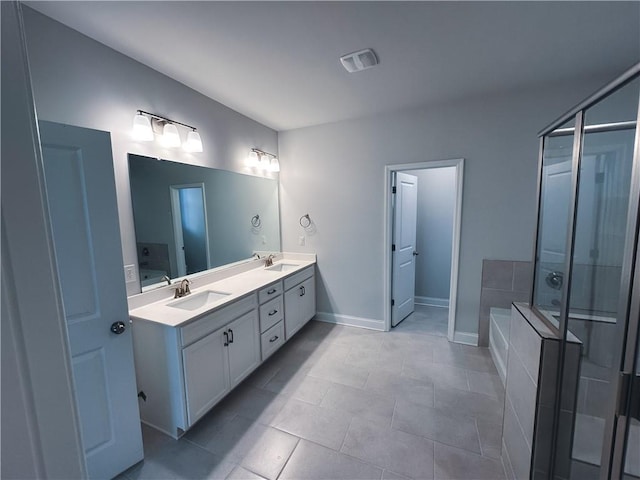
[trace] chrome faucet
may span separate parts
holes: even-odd
[[[175,290],[174,298],[179,298],[190,294],[191,293],[190,289],[190,285],[191,281],[186,278],[185,278],[180,282],[180,286],[175,289]]]
[[[275,257],[275,255],[274,254],[270,254],[265,260],[265,267],[269,267],[273,265],[273,260]]]

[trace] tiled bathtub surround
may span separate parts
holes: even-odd
[[[502,456],[508,477],[513,479],[538,478],[543,479],[549,477],[553,422],[557,376],[558,356],[561,343],[556,335],[523,304],[512,306],[507,370],[505,412],[502,451]],[[575,368],[566,369],[564,381],[565,399],[576,398],[581,344],[570,342],[567,346],[567,360],[575,363]],[[565,478],[570,460],[570,434],[560,437],[557,447],[557,478]],[[574,402],[569,402],[561,408],[561,416],[574,416],[573,408]],[[573,372],[572,376],[566,373]]]
[[[529,301],[531,286],[531,262],[523,261],[497,260],[488,260],[483,260],[479,321],[478,346],[488,346],[489,342],[490,308],[494,307],[509,309],[512,302],[522,302]]]

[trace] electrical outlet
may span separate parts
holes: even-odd
[[[136,281],[136,274],[135,265],[125,265],[124,268],[125,278],[125,282],[127,283],[131,283]]]
[[[305,236],[299,236],[298,242],[299,246],[304,246],[305,244]]]

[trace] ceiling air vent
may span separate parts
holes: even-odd
[[[346,70],[351,73],[367,69],[372,67],[378,64],[378,60],[374,52],[370,49],[366,49],[351,53],[350,53],[340,57],[340,61]]]

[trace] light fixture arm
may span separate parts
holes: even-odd
[[[162,120],[169,123],[176,124],[177,124],[195,131],[197,130],[196,128],[190,125],[170,119],[166,117],[156,114],[148,112],[141,110],[137,110],[138,113],[146,115],[154,119],[161,120]]]
[[[254,152],[260,156],[268,156],[272,158],[277,158],[277,155],[261,150],[257,148],[252,148],[251,151]]]

